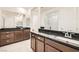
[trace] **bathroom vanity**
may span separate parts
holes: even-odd
[[[52,35],[50,35],[38,32],[31,32],[31,49],[32,47],[33,51],[38,52],[78,52],[79,50],[79,41],[71,40],[66,38],[56,36]],[[75,41],[75,43],[73,42]]]
[[[0,29],[0,46],[4,46],[5,45],[10,44],[21,41],[26,40],[28,40],[30,37],[30,28],[22,28],[24,29],[16,28],[7,28],[3,29]]]

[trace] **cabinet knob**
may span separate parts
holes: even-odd
[[[33,34],[32,36],[34,36]]]
[[[6,42],[10,42],[8,39]]]
[[[5,33],[9,33],[11,32],[7,32]]]
[[[40,39],[42,38],[38,37],[36,38]]]
[[[9,35],[6,36],[9,37]]]

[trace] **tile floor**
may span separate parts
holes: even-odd
[[[19,42],[12,44],[1,47],[0,48],[0,52],[32,52],[32,50],[30,46],[32,46],[30,44],[30,40],[31,39]]]

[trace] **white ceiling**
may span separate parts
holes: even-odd
[[[0,10],[4,10],[14,12],[18,12],[20,7],[0,7]],[[22,7],[22,10],[23,8],[26,12],[30,9],[32,9],[32,7]]]

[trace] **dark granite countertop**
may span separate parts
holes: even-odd
[[[26,27],[22,28],[4,28],[0,29],[0,32],[11,31],[21,30],[30,29],[30,27]]]
[[[66,38],[65,35],[65,33],[61,31],[50,30],[46,29],[39,29],[39,32],[44,33],[50,35],[54,35]],[[68,39],[77,40],[79,41],[79,33],[76,33],[72,35],[72,38],[68,38]]]

